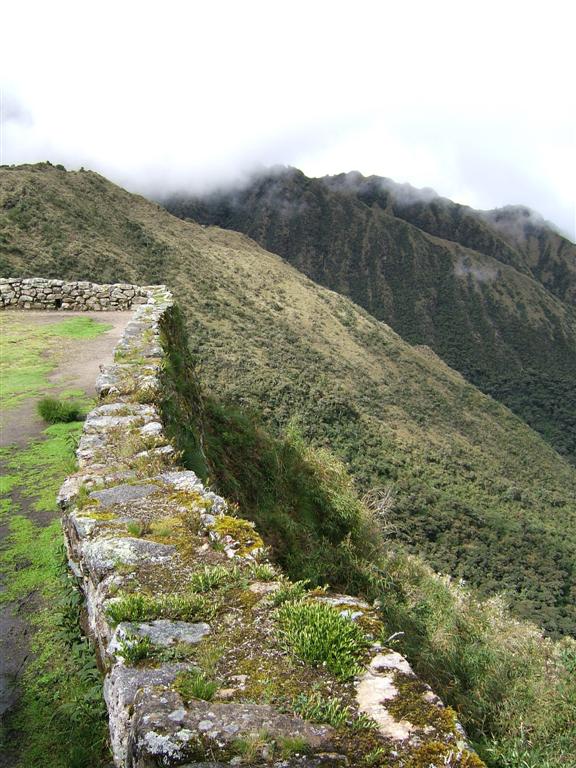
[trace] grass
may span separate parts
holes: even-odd
[[[361,671],[361,658],[368,645],[367,639],[361,629],[353,622],[330,606],[320,604],[301,602],[288,602],[278,608],[276,614],[282,643],[297,657],[313,665],[325,665],[339,680],[349,680]]]
[[[309,580],[302,580],[294,582],[287,580],[282,583],[278,590],[275,591],[272,597],[274,605],[279,606],[288,602],[296,602],[302,600],[308,593]]]
[[[89,340],[95,338],[112,329],[112,325],[103,321],[99,321],[85,316],[80,316],[60,321],[49,326],[49,333],[59,338],[79,340]]]
[[[350,716],[348,707],[344,705],[341,699],[337,698],[323,697],[319,692],[309,694],[299,694],[294,700],[291,707],[293,711],[304,719],[311,722],[322,723],[326,723],[336,728],[344,725]]]
[[[200,669],[192,669],[177,676],[174,683],[174,687],[180,694],[185,701],[188,702],[194,699],[209,701],[212,700],[219,686],[217,682],[208,679]]]
[[[215,566],[205,566],[200,570],[192,574],[189,581],[189,588],[194,592],[207,592],[238,581],[240,574],[238,570],[234,568],[229,569],[222,566],[217,565]]]
[[[117,624],[121,622],[148,621],[159,619],[176,619],[186,621],[207,621],[213,617],[217,607],[213,602],[200,595],[173,595],[151,596],[139,594],[131,594],[127,595],[121,595],[110,600],[106,607],[106,615],[113,624]]]
[[[84,413],[83,407],[80,403],[73,401],[68,401],[51,397],[45,397],[38,402],[37,407],[40,416],[49,424],[62,423],[67,423],[82,420]]]
[[[1,600],[9,611],[17,604],[29,627],[30,651],[21,679],[21,695],[17,708],[8,714],[1,739],[7,758],[20,768],[44,768],[48,755],[52,768],[103,768],[107,763],[107,721],[100,674],[96,665],[94,650],[80,631],[82,597],[68,571],[62,540],[62,533],[55,504],[56,491],[66,475],[74,466],[72,437],[79,431],[80,424],[60,424],[48,428],[41,438],[20,449],[11,448],[3,450],[0,459],[4,468],[10,468],[1,491],[13,495],[5,499],[8,533],[0,555],[0,572],[3,582]],[[33,510],[52,514],[57,518],[43,527],[21,513],[20,506],[29,504]],[[17,505],[14,496],[17,492],[21,501]]]
[[[53,511],[57,493],[63,479],[75,469],[75,460],[73,452],[76,440],[81,433],[82,425],[79,421],[65,424],[55,424],[45,429],[40,439],[31,441],[26,447],[15,451],[9,447],[0,449],[0,460],[12,478],[13,484],[17,484],[19,493],[26,499],[30,499],[33,511]]]
[[[152,641],[147,637],[140,637],[136,635],[128,635],[120,642],[118,655],[122,657],[127,664],[135,665],[140,661],[149,657],[153,649]]]

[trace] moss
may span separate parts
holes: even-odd
[[[450,768],[486,768],[485,763],[474,753],[467,750],[460,751],[441,742],[433,741],[418,747],[409,758],[406,764],[406,768],[430,768],[434,766]]]
[[[235,540],[240,545],[235,553],[241,556],[245,556],[263,548],[265,544],[260,536],[256,531],[254,523],[243,519],[224,514],[217,517],[212,529],[221,537],[229,536]]]
[[[445,736],[456,735],[456,714],[451,707],[438,706],[428,701],[424,697],[429,690],[420,680],[400,672],[396,672],[394,676],[394,684],[398,691],[398,695],[387,703],[387,709],[396,720],[406,720],[419,728],[433,727],[438,735]]]
[[[118,516],[114,513],[111,512],[97,511],[94,509],[90,509],[86,508],[79,511],[79,517],[92,519],[100,521],[107,521],[117,519]]]

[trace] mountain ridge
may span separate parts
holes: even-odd
[[[404,193],[400,207],[376,176],[366,179],[356,173],[311,180],[295,168],[255,178],[248,187],[201,197],[173,197],[163,202],[176,215],[244,232],[270,251],[278,253],[312,279],[348,297],[397,330],[411,344],[425,344],[484,391],[505,403],[548,439],[559,451],[576,461],[576,396],[573,383],[576,377],[576,312],[573,306],[549,291],[533,274],[525,255],[514,249],[494,228],[468,209],[427,193],[425,202],[410,202],[418,192]],[[567,266],[568,279],[563,288],[567,294],[572,290],[571,273]],[[479,239],[486,252],[470,249]],[[456,224],[444,215],[446,210],[458,218]],[[454,239],[445,239],[449,225]]]

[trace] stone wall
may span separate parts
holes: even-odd
[[[64,482],[59,497],[70,564],[85,597],[86,625],[94,642],[103,674],[114,764],[120,768],[259,766],[282,768],[339,768],[361,766],[412,768],[434,765],[471,768],[484,765],[466,745],[464,734],[454,715],[413,672],[406,660],[386,646],[377,608],[357,598],[293,584],[269,561],[267,550],[253,524],[241,518],[236,509],[180,465],[180,456],[165,434],[159,407],[166,375],[170,375],[163,328],[175,318],[171,294],[164,286],[146,287],[146,303],[137,307],[116,349],[114,363],[102,371],[96,384],[100,402],[87,417],[77,451],[78,471]],[[333,643],[351,631],[359,641],[357,667],[343,675],[332,662],[298,655],[285,622],[293,609],[318,621],[337,622]]]
[[[39,278],[0,278],[0,306],[6,308],[28,309],[98,311],[115,310],[127,310],[148,300],[148,288],[123,283],[113,284],[98,284],[87,281],[67,281]]]

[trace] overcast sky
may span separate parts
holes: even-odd
[[[0,72],[2,91],[1,163],[46,161],[96,170],[131,190],[152,193],[175,189],[198,189],[237,181],[257,166],[290,163],[312,176],[354,170],[434,189],[444,195],[479,208],[526,203],[575,238],[576,102],[573,13],[570,2],[409,0],[391,2],[299,0],[180,2],[79,2],[19,2],[3,3]]]

